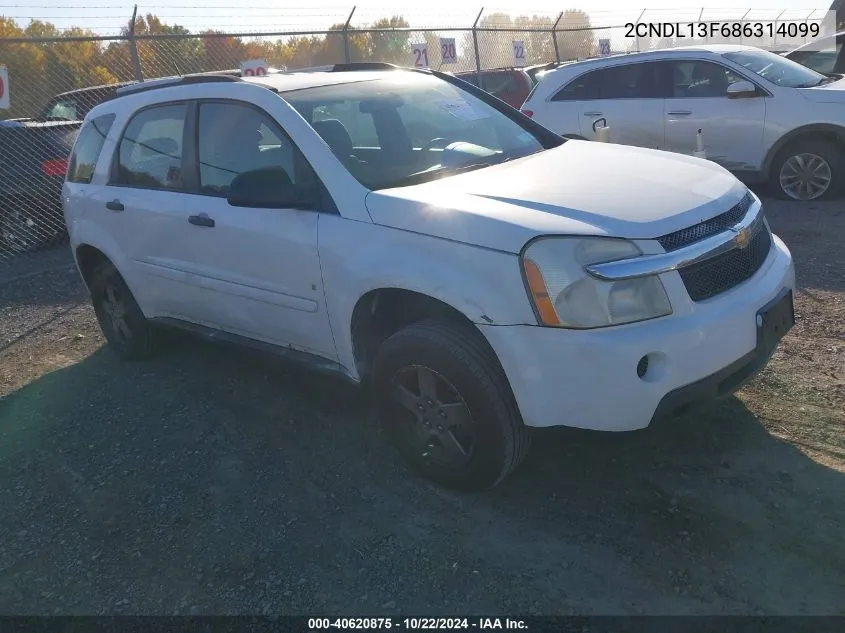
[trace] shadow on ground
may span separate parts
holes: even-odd
[[[845,478],[768,434],[738,400],[731,400],[657,430],[621,435],[556,430],[541,432],[527,463],[503,487],[481,495],[460,495],[440,490],[408,474],[366,412],[363,398],[352,388],[248,353],[179,337],[156,360],[125,365],[103,348],[74,366],[46,375],[0,403],[0,613],[341,613],[345,614],[554,613],[845,613],[842,527],[845,514]]]

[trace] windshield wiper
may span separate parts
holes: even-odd
[[[399,180],[377,188],[384,189],[419,184],[443,177],[467,172],[504,163],[512,160],[516,157],[510,157],[499,160],[494,160],[478,161],[452,167],[441,167],[411,174]]]
[[[797,87],[801,88],[806,88],[819,86],[837,80],[832,77],[823,77],[818,80],[810,83],[802,84]]]

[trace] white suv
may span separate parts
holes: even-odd
[[[548,72],[523,105],[523,111],[556,133],[594,140],[593,123],[603,118],[610,127],[611,142],[693,155],[697,147],[697,133],[700,129],[707,158],[727,168],[748,182],[769,180],[782,195],[797,200],[831,199],[842,192],[845,170],[845,80],[825,76],[781,56],[751,47],[716,45],[706,47],[678,48],[607,57],[570,64]]]
[[[793,321],[794,270],[789,250],[770,231],[759,200],[722,167],[699,159],[628,147],[562,139],[484,92],[440,72],[387,69],[288,74],[244,80],[228,77],[187,78],[134,85],[89,112],[72,153],[63,199],[73,252],[110,348],[132,360],[153,352],[157,324],[175,326],[275,351],[372,387],[379,417],[411,465],[442,485],[481,490],[499,483],[525,456],[529,427],[568,426],[615,431],[639,429],[702,397],[730,393],[762,366]]]

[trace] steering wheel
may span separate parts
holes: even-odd
[[[421,152],[425,152],[435,148],[442,144],[443,149],[451,143],[449,139],[441,137],[436,137],[427,142],[421,149]]]

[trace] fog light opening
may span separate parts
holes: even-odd
[[[648,370],[649,364],[649,360],[647,355],[642,357],[639,361],[637,365],[636,370],[638,377],[642,379],[646,374]]]

